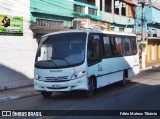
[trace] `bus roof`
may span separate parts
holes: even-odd
[[[137,36],[135,34],[131,34],[122,32],[118,32],[108,31],[94,30],[90,29],[86,29],[84,30],[73,30],[63,31],[53,32],[45,35],[42,37],[46,36],[50,36],[51,35],[65,33],[69,33],[73,32],[74,33],[78,32],[91,33],[101,33],[113,35],[120,35],[124,36],[122,35],[129,36]]]

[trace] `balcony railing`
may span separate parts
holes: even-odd
[[[98,7],[96,6],[94,6],[87,4],[79,2],[76,2],[75,0],[74,5],[74,11],[73,15],[76,17],[82,17],[94,19],[99,20],[101,20],[98,10]]]
[[[121,16],[119,15],[106,12],[102,12],[102,17],[103,15],[102,19],[103,21],[107,21],[107,22],[119,24],[126,25],[134,25],[134,19],[126,16]]]

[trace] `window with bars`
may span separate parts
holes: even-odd
[[[74,12],[78,12],[85,13],[85,7],[83,6],[78,5],[74,5]]]
[[[124,32],[124,28],[119,28],[120,33],[121,32]]]
[[[97,9],[89,8],[88,9],[88,14],[95,15],[97,15]]]
[[[41,19],[37,19],[36,22],[36,26],[40,26],[47,27],[51,28],[52,27],[61,28],[65,25],[63,25],[63,21],[57,21],[47,20]]]

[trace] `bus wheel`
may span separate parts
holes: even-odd
[[[88,98],[93,96],[94,92],[94,84],[93,79],[90,79],[88,83],[88,89],[85,93],[86,97],[88,97]]]
[[[45,98],[50,98],[52,93],[52,92],[41,91],[41,95]]]
[[[127,85],[126,84],[126,72],[124,70],[123,75],[123,79],[124,80],[120,81],[120,85],[123,86]]]

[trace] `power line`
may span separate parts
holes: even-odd
[[[14,0],[28,7],[42,11],[49,14],[53,14],[53,12],[47,12],[44,10],[36,8],[21,2],[17,0]],[[9,10],[14,11],[14,12],[23,14],[28,15],[30,16],[31,15],[24,12],[21,12],[16,10],[12,10],[3,6],[0,6],[1,7],[7,10]],[[42,5],[42,3],[35,2],[38,4]],[[27,19],[25,21],[29,22],[31,21]],[[12,5],[7,5],[10,6],[15,7]],[[21,9],[23,8],[19,7],[17,8],[21,8]],[[46,1],[41,0],[44,2]],[[49,4],[48,1],[47,4]],[[54,5],[52,4],[51,4],[52,6]],[[58,5],[57,4],[57,6],[58,6]],[[60,7],[60,6],[59,5],[59,7]],[[63,6],[63,8],[64,8],[64,7]],[[72,9],[72,11],[73,11],[73,10]]]
[[[13,0],[16,1],[24,5],[33,9],[39,10],[45,13],[46,14],[53,14],[53,11],[48,11],[41,9],[37,8],[33,5],[31,6],[17,0]],[[46,4],[49,4],[53,6],[57,6],[61,8],[67,9],[67,11],[72,11],[73,13],[73,9],[69,9],[58,5],[56,5],[52,3],[47,2],[43,0],[40,0]],[[34,0],[34,3],[38,4],[38,6],[41,5],[45,5],[43,3],[35,2]],[[52,8],[51,7],[51,9],[52,9]]]
[[[72,11],[72,9],[69,9],[65,7],[62,7],[65,6],[65,5],[62,6],[60,5],[58,5],[50,2],[48,2],[44,0],[39,0],[42,1],[43,3],[37,2],[37,1],[34,1],[33,3],[42,4],[42,5],[45,5],[43,3],[46,3],[56,7],[55,6],[62,8]],[[27,6],[30,6],[24,3],[17,0],[13,0],[23,4]],[[32,2],[32,1],[31,1]],[[64,3],[63,3],[64,4]]]
[[[44,0],[39,0],[41,1],[48,4],[62,8],[72,11],[74,10],[63,7],[59,5],[57,5],[53,3],[48,2]]]
[[[31,14],[26,14],[26,13],[17,11],[17,10],[10,9],[0,5],[0,7],[7,10],[12,10],[10,11],[17,12],[14,14],[18,15],[20,14],[15,14],[18,13],[29,15]],[[24,21],[29,22],[31,21],[23,17],[24,19]]]
[[[149,12],[149,8],[145,13],[145,19],[146,21],[146,16],[147,16]],[[157,3],[155,2],[159,1],[157,0],[152,3],[151,7]],[[141,19],[140,17],[139,19]]]
[[[44,12],[49,14],[53,14],[53,12],[46,12],[46,10],[38,9],[40,8],[32,7],[35,5],[29,6],[31,5],[26,4],[23,2],[17,1],[19,0],[13,0],[16,1],[28,7],[39,10],[44,11]],[[65,7],[59,6],[61,5],[57,5],[53,3],[51,3],[43,0],[39,0],[45,3],[50,5],[59,7],[65,9],[66,9],[73,12],[73,9],[69,9]],[[44,4],[39,2],[34,1],[34,3],[41,5]],[[21,12],[17,11],[15,12],[20,13],[26,14],[26,13]],[[31,15],[29,14],[27,14],[27,15]],[[8,9],[7,7],[6,9]],[[10,6],[11,6],[11,5],[10,4]],[[19,6],[19,8],[20,8],[20,7]]]
[[[155,3],[159,0],[157,0],[153,3],[151,3],[150,7],[154,7],[152,6],[155,5]],[[148,9],[145,14],[146,16],[149,12],[149,11]]]
[[[24,14],[29,16],[32,14],[28,14],[24,12],[21,12],[21,10],[20,11],[8,8],[1,5],[0,6],[1,8],[12,11],[15,13],[13,14],[20,15],[17,13]],[[26,6],[34,9],[36,7],[33,7],[29,5],[24,3],[17,0],[13,0],[16,1],[17,1],[17,2],[22,4]],[[27,20],[24,16],[23,18],[25,19],[23,20],[29,23],[30,23],[30,19],[29,21],[27,17]],[[37,10],[40,10],[45,12],[46,14],[46,12],[45,10],[39,9],[37,7]],[[16,7],[14,5],[10,5],[10,4],[7,6]],[[41,5],[44,3],[40,3],[36,2],[36,3]],[[18,6],[15,8],[19,7],[18,8],[22,9],[23,8]],[[48,12],[47,13],[53,14],[53,12]],[[41,0],[44,2],[46,1]],[[52,4],[51,4],[52,6],[54,5]],[[23,29],[25,30],[24,27]],[[30,29],[25,29],[28,30]],[[47,4],[49,4],[48,2]],[[59,7],[61,7],[60,5]],[[62,8],[64,8],[63,6]],[[72,9],[71,11],[73,11]],[[58,5],[57,4],[57,6],[58,6]]]

